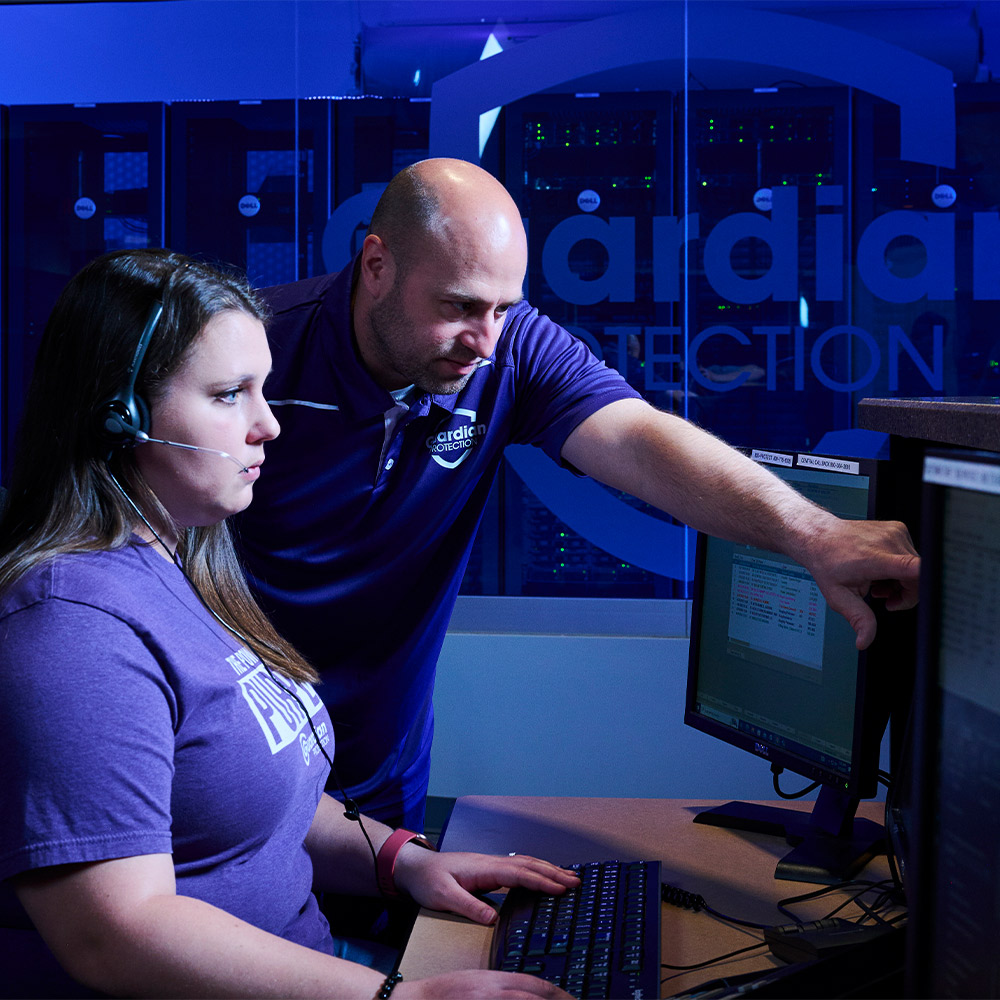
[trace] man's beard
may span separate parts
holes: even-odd
[[[451,379],[444,379],[434,373],[428,360],[414,356],[409,352],[414,340],[414,326],[402,307],[401,299],[395,286],[383,300],[372,305],[369,316],[369,322],[372,333],[372,346],[377,356],[375,360],[381,367],[389,369],[424,393],[447,395],[456,394],[464,388],[473,373]]]

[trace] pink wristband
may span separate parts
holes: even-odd
[[[397,829],[385,840],[378,853],[376,863],[376,877],[378,888],[383,895],[390,898],[397,898],[402,895],[396,888],[394,878],[394,870],[399,851],[407,843],[412,841],[429,850],[437,850],[434,846],[424,835],[403,829]]]

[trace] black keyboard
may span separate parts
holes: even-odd
[[[534,974],[556,984],[577,998],[624,998],[642,1000],[659,997],[661,928],[660,863],[656,861],[608,861],[565,866],[575,871],[582,880],[581,886],[557,897],[518,888],[510,890],[502,905],[494,932],[491,959],[492,969]]]

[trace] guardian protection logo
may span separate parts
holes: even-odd
[[[456,407],[454,413],[445,418],[438,426],[437,431],[426,438],[425,444],[433,460],[442,467],[452,469],[456,467],[468,457],[479,440],[486,432],[486,424],[476,422],[477,414],[475,410]]]
[[[900,159],[953,168],[955,152],[955,104],[952,75],[946,68],[872,36],[802,17],[728,6],[722,19],[713,3],[640,4],[635,10],[573,25],[528,40],[436,81],[431,91],[430,156],[451,156],[479,162],[479,117],[491,109],[584,77],[633,65],[670,61],[682,80],[687,78],[689,59],[722,59],[784,68],[855,87],[900,106]],[[505,449],[507,460],[536,496],[563,521],[594,544],[628,562],[667,577],[690,579],[693,574],[693,549],[685,529],[637,511],[590,480],[576,477],[530,446],[513,445]]]

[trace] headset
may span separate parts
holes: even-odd
[[[196,452],[203,452],[220,456],[234,462],[244,474],[249,470],[240,460],[227,452],[202,446],[149,437],[151,421],[149,406],[143,397],[136,393],[135,386],[146,351],[163,311],[162,301],[157,300],[153,305],[138,341],[132,361],[127,372],[127,383],[118,393],[101,404],[96,410],[95,421],[100,438],[106,446],[105,460],[110,460],[115,449],[149,442]]]
[[[135,444],[140,435],[147,435],[150,427],[150,411],[145,399],[135,391],[138,374],[148,347],[163,312],[163,301],[157,300],[153,304],[141,333],[131,362],[126,375],[126,384],[113,396],[100,404],[95,415],[96,423],[102,439],[111,449]]]

